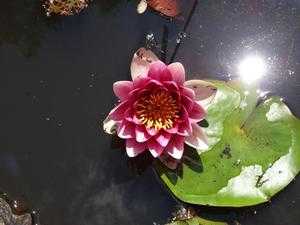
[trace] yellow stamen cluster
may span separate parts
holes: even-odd
[[[135,113],[138,119],[148,128],[154,128],[158,130],[161,129],[167,129],[172,128],[174,123],[179,116],[179,109],[178,104],[174,97],[167,92],[163,90],[157,90],[150,94],[145,95],[138,100],[135,105]]]

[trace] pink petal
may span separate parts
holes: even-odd
[[[168,144],[170,140],[172,135],[170,133],[164,132],[163,131],[155,137],[156,140],[161,146],[166,147]]]
[[[134,110],[131,108],[127,109],[124,113],[124,117],[127,121],[132,122],[133,122]]]
[[[132,89],[134,90],[130,91],[128,95],[129,95],[128,100],[132,101],[130,102],[135,102],[139,96],[142,91],[140,88],[135,88],[137,89]]]
[[[187,120],[189,118],[189,114],[184,105],[183,107],[182,105],[181,110],[179,115],[179,119],[178,120],[182,122]]]
[[[148,77],[144,77],[140,76],[136,78],[133,80],[134,89],[135,88],[143,88],[149,80],[150,80],[152,79]]]
[[[195,99],[195,92],[191,89],[186,87],[182,87],[181,90],[182,95],[184,95],[192,99]]]
[[[153,88],[162,88],[164,87],[162,83],[160,81],[153,79],[152,79],[148,81],[144,88],[147,88],[149,90],[153,90]]]
[[[207,150],[208,148],[208,142],[207,137],[203,130],[200,126],[195,123],[193,123],[192,126],[192,133],[191,135],[186,137],[185,139],[185,143],[192,147],[196,149]]]
[[[149,135],[154,136],[159,132],[157,129],[153,128],[146,128],[147,131]]]
[[[142,125],[142,123],[136,116],[135,114],[132,119],[132,123],[133,122],[137,125]]]
[[[122,102],[115,107],[109,114],[109,118],[111,118],[111,119],[116,121],[120,121],[124,118],[124,114],[127,109],[128,109],[129,105],[128,101],[124,101],[126,102]]]
[[[134,140],[136,139],[127,139],[126,142],[126,151],[128,156],[130,157],[134,157],[143,152],[146,150],[146,144],[144,143],[139,143]]]
[[[119,137],[123,139],[127,139],[134,138],[135,136],[135,125],[132,123],[128,122],[124,120],[119,127],[117,132]]]
[[[113,90],[115,94],[121,101],[125,100],[129,97],[129,93],[133,90],[133,82],[129,81],[118,81],[113,84]]]
[[[146,127],[141,126],[137,126],[135,127],[135,131],[136,141],[140,143],[141,143],[145,142],[151,138],[152,136],[148,134],[145,128]]]
[[[178,136],[173,136],[172,140],[171,141],[167,147],[166,150],[170,156],[171,156],[176,159],[181,159],[184,151],[184,137],[182,136],[176,135]]]
[[[148,148],[150,152],[153,156],[155,158],[159,157],[162,153],[164,149],[163,146],[162,146],[153,139],[151,139],[151,140],[147,142],[148,146]]]
[[[182,98],[182,103],[187,111],[188,112],[192,110],[194,106],[194,101],[190,98],[187,96],[183,95]]]
[[[177,84],[182,85],[184,83],[185,79],[185,70],[182,64],[177,62],[178,63],[173,63],[169,65],[168,64],[168,69],[172,75],[173,79]]]
[[[174,134],[178,132],[178,124],[176,124],[178,123],[174,124],[172,128],[166,129],[164,130],[167,132],[171,134]]]
[[[189,117],[195,121],[198,122],[202,120],[203,120],[206,115],[206,112],[204,108],[197,103],[195,103],[192,110],[189,113]]]
[[[165,69],[161,75],[160,76],[160,81],[172,81],[172,75],[170,71],[166,68]]]
[[[188,136],[189,135],[188,128],[187,130],[185,126],[181,126],[178,130],[177,134],[184,136]]]
[[[129,99],[134,105],[136,102],[136,101],[145,96],[146,96],[146,95],[151,93],[150,90],[145,87],[143,89],[139,89],[141,88],[136,89],[131,92],[130,93],[130,99]]]
[[[131,72],[132,80],[135,80],[137,77],[142,76],[147,76],[150,66],[151,63],[159,60],[157,56],[150,50],[148,50],[144,48],[139,48],[135,54],[134,54],[131,65]]]
[[[192,132],[192,130],[191,121],[187,119],[187,120],[179,124],[178,132],[177,133],[182,136],[189,136]]]
[[[164,63],[160,61],[157,61],[152,63],[151,62],[148,74],[148,78],[149,77],[158,81],[162,80],[161,79],[161,75],[165,73],[164,72],[167,67]]]
[[[170,91],[178,92],[179,88],[176,82],[172,81],[167,81],[163,82],[164,86]]]

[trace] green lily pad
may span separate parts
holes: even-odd
[[[187,149],[183,162],[180,168],[174,171],[167,168],[158,162],[154,165],[161,179],[175,196],[185,202],[204,205],[240,207],[254,205],[265,202],[289,184],[300,170],[300,121],[294,116],[279,97],[271,97],[258,104],[258,96],[255,87],[244,87],[237,83],[218,82],[214,82],[218,89],[215,99],[209,106],[207,119],[209,126],[204,129],[208,137],[209,149],[204,151],[200,148],[198,152]],[[192,158],[193,165],[190,164]]]
[[[214,221],[208,220],[207,220],[199,217],[195,217],[187,220],[184,220],[176,221],[165,225],[228,225],[227,223]]]

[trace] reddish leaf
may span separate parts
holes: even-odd
[[[180,14],[179,1],[180,0],[147,0],[148,4],[148,6],[161,13],[167,16],[172,17],[178,16]]]

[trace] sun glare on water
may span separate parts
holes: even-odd
[[[244,82],[248,84],[251,84],[258,80],[264,76],[266,72],[266,64],[264,60],[264,59],[259,56],[253,55],[255,56],[249,56],[243,59],[238,66],[238,71],[239,75]]]

